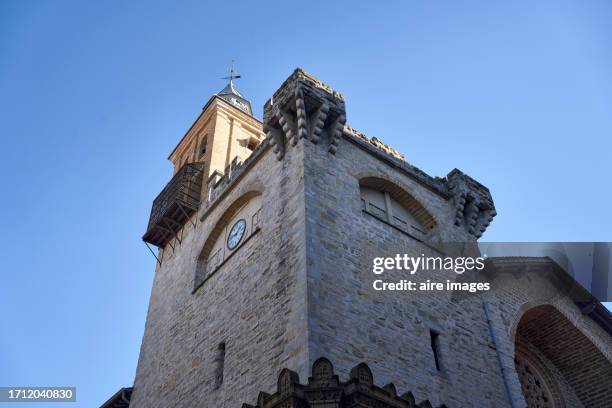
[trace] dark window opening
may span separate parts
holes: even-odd
[[[436,369],[440,372],[439,349],[439,333],[436,332],[432,330],[430,330],[431,349],[432,349],[435,362]]]
[[[225,355],[225,351],[226,347],[225,342],[218,344],[215,360],[215,389],[220,388],[223,382],[223,376]]]
[[[202,140],[201,145],[200,143],[199,158],[200,158],[205,155],[207,146],[207,136],[205,136]]]

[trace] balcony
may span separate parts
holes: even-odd
[[[204,168],[203,163],[191,163],[183,166],[155,199],[153,203],[147,230],[142,239],[146,242],[161,248],[179,232],[182,227],[189,219],[193,213],[197,211],[200,203],[200,195],[202,187],[203,172]]]

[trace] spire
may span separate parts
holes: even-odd
[[[241,78],[241,75],[238,75],[237,71],[234,66],[234,60],[232,60],[231,64],[228,70],[229,75],[222,78],[229,80],[228,84],[217,94],[219,96],[230,103],[234,106],[252,116],[251,103],[239,92],[237,90],[234,84],[234,80]]]

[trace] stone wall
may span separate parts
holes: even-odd
[[[182,244],[175,243],[175,253],[168,245],[164,251],[162,264],[156,270],[132,398],[131,407],[236,407],[256,396],[260,390],[271,389],[275,386],[279,367],[288,367],[304,375],[308,372],[306,312],[303,167],[295,164],[302,162],[302,152],[297,148],[288,153],[285,161],[278,161],[267,146],[262,146],[256,164],[210,205],[202,207],[195,230],[188,222],[183,230]],[[261,231],[254,236],[193,293],[196,259],[209,233],[231,203],[252,190],[262,191],[262,216]],[[221,342],[226,346],[223,385],[215,390],[215,360]]]
[[[393,256],[398,253],[437,253],[425,244],[363,212],[360,203],[359,180],[364,177],[379,177],[389,180],[402,187],[431,212],[438,225],[430,234],[429,241],[474,241],[464,228],[454,225],[455,209],[451,200],[425,184],[392,166],[345,138],[333,157],[318,145],[305,143],[305,185],[310,361],[325,355],[332,360],[341,376],[346,376],[354,365],[361,361],[367,362],[375,375],[382,383],[393,382],[398,388],[411,390],[418,399],[430,399],[433,405],[445,404],[449,407],[503,407],[509,404],[481,300],[475,297],[459,300],[451,299],[444,293],[377,292],[372,289],[372,258],[376,256]],[[430,330],[439,333],[441,370],[437,371],[431,347]],[[414,279],[443,281],[454,278],[454,273],[441,272],[415,275]],[[395,275],[382,277],[389,280],[411,277]]]
[[[452,222],[456,213],[453,199],[423,180],[393,165],[393,160],[382,160],[346,136],[332,158],[320,146],[307,143],[305,149],[306,232],[309,305],[309,357],[311,362],[324,355],[335,361],[338,372],[344,375],[358,361],[366,361],[381,381],[394,383],[399,387],[413,390],[415,396],[452,407],[476,406],[483,407],[526,406],[516,370],[515,357],[515,331],[523,313],[537,305],[550,304],[568,319],[564,329],[552,334],[546,318],[537,325],[531,339],[540,338],[538,353],[547,353],[550,375],[556,376],[561,387],[559,400],[568,405],[604,407],[612,391],[612,342],[609,334],[576,306],[577,296],[548,274],[521,275],[520,269],[543,260],[530,258],[513,260],[514,266],[504,273],[491,275],[492,292],[485,295],[452,296],[442,293],[377,292],[372,289],[372,257],[406,253],[416,255],[444,252],[443,242],[474,241],[474,236],[462,226]],[[377,177],[389,180],[405,189],[430,211],[438,225],[422,243],[364,212],[360,203],[359,180],[364,177]],[[444,281],[456,277],[439,270],[411,277],[396,274],[384,277],[389,281],[403,279]],[[441,370],[436,370],[430,343],[430,329],[439,334]],[[554,355],[565,344],[573,352],[568,355]],[[565,272],[558,270],[564,283],[573,282]]]

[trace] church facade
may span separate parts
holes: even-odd
[[[174,165],[174,177],[155,200],[144,241],[157,247],[157,265],[135,381],[129,397],[129,407],[315,407],[608,407],[612,406],[612,319],[609,313],[550,258],[489,258],[484,276],[491,283],[491,291],[460,296],[451,293],[374,291],[373,287],[372,258],[404,253],[450,255],[477,251],[476,243],[497,213],[489,188],[454,168],[444,177],[433,177],[408,163],[397,150],[346,125],[345,101],[340,93],[298,68],[265,104],[263,123],[252,115],[250,102],[235,89],[233,82],[208,101],[201,114],[168,158]],[[412,277],[417,279],[457,280],[455,272],[437,271]],[[104,406],[120,406],[112,398]]]

